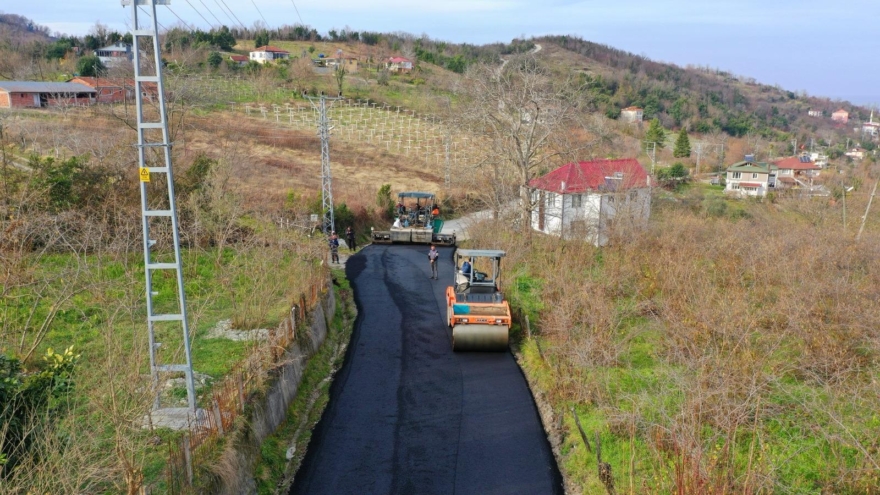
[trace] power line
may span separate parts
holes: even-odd
[[[167,32],[168,31],[170,31],[156,19],[156,21],[157,25]],[[142,13],[148,16],[148,17],[152,17],[148,12],[143,9],[143,7],[139,7]]]
[[[266,24],[267,28],[268,28],[269,25],[266,19],[263,15],[259,8],[257,6],[255,2],[255,0],[251,0],[254,6],[258,12],[260,16]]]
[[[201,12],[196,9],[190,2],[189,0],[185,0],[190,7],[204,20],[209,27],[213,26],[212,25],[201,13]]]
[[[192,31],[196,31],[195,27],[189,24],[185,21],[170,8],[170,5],[165,5],[172,14],[179,19],[182,24],[188,29]]]
[[[222,25],[223,24],[219,19],[211,10],[204,2],[203,0],[199,0],[199,1],[217,21],[218,25]]]
[[[295,0],[291,0],[291,1],[299,19],[301,25],[305,26],[305,24],[301,16],[295,3]]]
[[[226,0],[220,0],[222,3],[226,8],[229,12],[242,27],[243,29],[248,30],[245,26],[228,6],[225,1]],[[219,5],[218,0],[214,1]],[[230,20],[232,20],[231,17]],[[221,9],[222,11],[222,6]]]

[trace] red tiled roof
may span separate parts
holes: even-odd
[[[392,57],[388,60],[392,63],[411,62],[409,59],[402,57]]]
[[[800,162],[800,158],[796,156],[792,157],[789,157],[772,162],[780,169],[803,170],[818,170],[821,168],[811,161],[807,162]]]
[[[623,176],[621,189],[648,187],[648,174],[639,162],[634,159],[612,159],[610,160],[601,160],[574,162],[562,166],[541,177],[533,179],[528,183],[530,187],[563,194],[568,193],[579,193],[598,189],[606,184],[606,177],[614,177],[615,173],[622,172]],[[564,191],[561,185],[565,184]]]
[[[842,109],[839,109],[832,113],[848,113],[847,111],[841,108]]]
[[[761,183],[750,183],[740,182],[739,185],[741,187],[754,187],[758,188],[763,186],[765,184]]]
[[[233,61],[238,62],[245,62],[249,61],[249,57],[248,56],[240,55],[230,55],[230,59]]]
[[[642,108],[634,106],[629,106],[631,107],[624,108],[623,111],[638,111],[643,110]]]
[[[77,81],[88,86],[93,88],[104,87],[114,87],[134,89],[135,83],[133,79],[111,78],[99,78],[84,76],[78,76],[68,81],[72,82]],[[141,87],[142,89],[155,92],[158,86],[156,82],[141,82]]]
[[[289,53],[289,52],[280,48],[269,45],[266,45],[253,50],[258,52],[261,51],[270,52],[285,53]]]

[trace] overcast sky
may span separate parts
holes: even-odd
[[[265,19],[271,27],[302,22],[325,34],[331,29],[350,28],[357,31],[405,32],[451,42],[485,43],[550,34],[570,34],[666,62],[712,66],[794,91],[804,90],[813,95],[852,100],[864,104],[880,104],[880,0],[542,0],[171,0],[171,7],[159,7],[159,22],[167,28],[180,23],[178,16],[188,24],[204,29],[223,23],[229,25],[241,23],[248,26]],[[119,0],[43,0],[15,3],[15,11],[4,8],[5,12],[23,15],[57,32],[85,35],[98,21],[122,32],[128,32],[129,9],[121,7]]]

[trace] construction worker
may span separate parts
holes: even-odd
[[[335,263],[339,263],[339,256],[338,252],[339,244],[339,240],[337,235],[335,231],[333,231],[328,241],[330,249],[331,255],[331,262]]]
[[[439,256],[439,252],[438,252],[433,244],[432,244],[429,251],[428,256],[430,264],[432,274],[431,278],[435,280],[438,279],[438,271],[437,260]]]

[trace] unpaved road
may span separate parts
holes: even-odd
[[[562,494],[561,478],[524,377],[510,353],[453,353],[445,321],[444,289],[452,276],[452,248],[441,248],[440,281],[431,281],[426,246],[372,246],[365,248],[347,262],[347,274],[354,287],[359,313],[346,361],[332,386],[330,402],[315,430],[305,458],[289,494]]]

